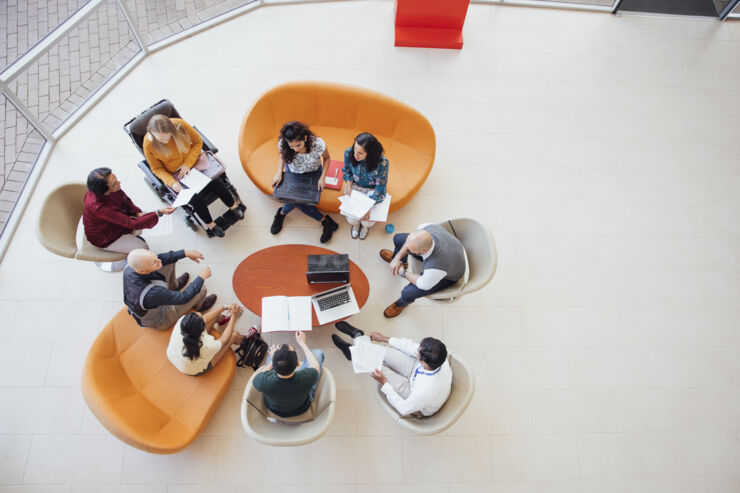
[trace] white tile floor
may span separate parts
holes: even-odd
[[[0,491],[87,492],[475,492],[538,493],[561,492],[740,492],[740,139],[740,24],[694,19],[639,17],[480,5],[469,7],[463,51],[394,49],[392,1],[358,1],[264,8],[193,37],[147,59],[58,144],[0,270]],[[386,321],[380,313],[401,288],[388,275],[376,253],[390,238],[378,227],[365,242],[351,241],[345,223],[329,246],[349,253],[367,272],[373,288],[368,305],[354,319],[361,327],[406,336],[436,335],[469,361],[477,373],[477,393],[468,411],[450,431],[433,438],[414,437],[391,423],[376,403],[371,379],[353,375],[323,327],[310,335],[311,344],[324,348],[339,385],[338,415],[327,436],[310,446],[273,450],[249,440],[240,427],[238,406],[249,372],[240,368],[228,395],[202,436],[187,450],[174,456],[150,456],[112,438],[87,410],[78,387],[82,358],[102,325],[121,306],[120,276],[101,273],[90,264],[64,260],[41,249],[34,237],[34,221],[45,194],[62,181],[83,180],[90,168],[109,164],[122,179],[124,188],[145,210],[158,204],[135,165],[139,157],[120,126],[132,115],[163,96],[173,100],[182,114],[216,142],[248,207],[247,218],[224,239],[208,240],[180,224],[170,238],[151,238],[154,248],[199,247],[215,271],[208,288],[232,302],[231,276],[236,263],[252,251],[281,242],[318,242],[319,230],[307,218],[292,214],[278,238],[266,231],[276,205],[256,191],[240,168],[236,150],[238,126],[247,107],[265,89],[292,79],[321,79],[357,84],[386,93],[418,108],[432,121],[438,137],[437,163],[417,198],[391,217],[399,230],[452,216],[471,216],[490,224],[499,247],[500,269],[489,287],[450,306],[421,301],[396,320]],[[181,267],[194,273],[197,266],[182,261]]]

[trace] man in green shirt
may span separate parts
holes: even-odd
[[[297,355],[294,348],[286,344],[280,346],[274,345],[269,348],[267,366],[254,378],[254,387],[264,394],[266,406],[275,414],[282,417],[290,417],[299,415],[308,410],[314,398],[322,366],[325,356],[322,350],[317,349],[311,350],[307,345],[305,332],[296,331],[296,341],[303,351],[306,358],[299,369]]]

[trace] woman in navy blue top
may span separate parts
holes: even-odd
[[[357,135],[352,146],[345,150],[344,159],[343,176],[345,184],[345,194],[358,193],[364,193],[377,203],[381,202],[386,198],[389,163],[383,153],[383,146],[372,134],[364,132]],[[369,230],[375,223],[368,220],[369,213],[359,220],[347,216],[348,222],[352,225],[351,234],[353,239],[359,238],[364,239],[368,236]]]

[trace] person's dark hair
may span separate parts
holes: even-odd
[[[111,168],[104,167],[103,167],[92,170],[87,178],[87,189],[91,192],[97,195],[104,195],[109,189],[108,182],[108,178],[112,172]]]
[[[297,353],[286,344],[284,344],[274,352],[272,359],[273,367],[279,375],[286,376],[294,372],[298,364]]]
[[[443,364],[447,357],[446,345],[439,340],[431,337],[427,337],[420,342],[419,357],[420,361],[426,363],[433,370],[435,370]]]
[[[365,159],[365,166],[367,170],[372,172],[377,168],[381,161],[384,150],[382,144],[378,141],[376,137],[369,133],[363,132],[356,136],[352,149],[350,152],[350,161],[353,166],[357,164],[357,162],[354,156],[354,143],[356,143],[363,147],[367,155]]]
[[[296,121],[291,121],[284,124],[280,132],[280,151],[284,161],[287,163],[292,162],[296,154],[294,150],[289,147],[289,142],[297,140],[302,140],[305,142],[306,152],[311,152],[313,141],[315,136],[308,127],[304,123]]]
[[[202,346],[201,336],[205,329],[205,323],[202,317],[195,313],[191,312],[184,316],[180,324],[180,328],[183,339],[184,346],[182,354],[191,360],[196,360],[200,355],[200,349]]]

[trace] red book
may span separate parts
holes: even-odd
[[[328,170],[325,176],[325,187],[329,189],[340,190],[342,186],[343,182],[343,175],[342,170],[344,163],[340,161],[335,160],[331,160]]]

